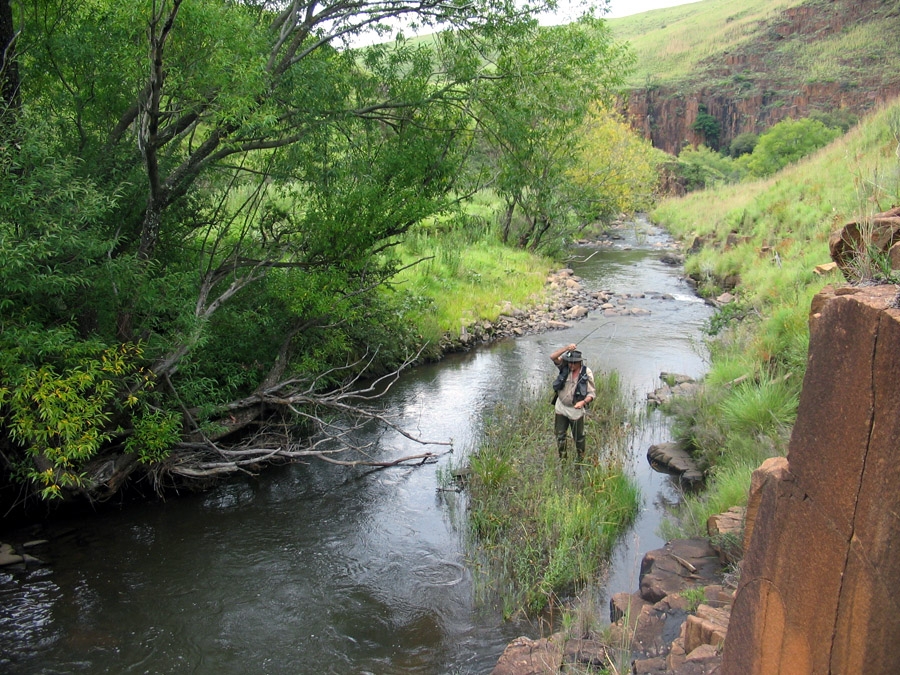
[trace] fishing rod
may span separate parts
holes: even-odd
[[[573,344],[577,344],[576,345],[581,343],[589,337],[598,330],[614,322],[608,321],[603,323],[596,327],[578,341]]]

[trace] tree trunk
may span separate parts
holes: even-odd
[[[3,102],[3,110],[0,110],[0,118],[5,117],[4,113],[8,110],[18,109],[20,105],[18,63],[17,65],[15,44],[16,36],[10,0],[0,0],[0,96]]]
[[[537,223],[535,219],[528,215],[526,218],[528,225],[523,231],[519,237],[517,243],[518,248],[522,249],[526,249],[536,228]]]
[[[540,222],[540,227],[535,229],[534,233],[529,246],[529,250],[536,251],[540,244],[544,235],[549,229],[552,223],[550,219],[545,216],[541,216],[537,222]]]
[[[501,239],[504,244],[508,243],[508,242],[512,219],[515,207],[515,200],[510,200],[507,205],[507,207],[503,217]]]

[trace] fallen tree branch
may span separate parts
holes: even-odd
[[[345,466],[393,467],[411,462],[419,459],[419,464],[429,463],[431,461],[436,461],[438,457],[451,451],[446,451],[438,454],[429,452],[416,455],[412,455],[389,461],[353,460],[349,461],[333,459],[323,454],[316,456],[320,459],[329,463]]]

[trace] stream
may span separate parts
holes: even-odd
[[[538,636],[539,627],[523,621],[504,621],[498,609],[479,605],[465,557],[465,495],[441,489],[441,472],[462,464],[477,438],[484,413],[500,400],[516,398],[523,391],[549,392],[555,372],[548,353],[576,341],[593,371],[616,369],[638,403],[658,385],[661,370],[699,377],[707,370],[701,330],[711,311],[679,277],[681,270],[658,260],[668,238],[643,220],[611,249],[581,248],[574,255],[587,262],[570,264],[589,289],[647,295],[628,299],[628,306],[649,309],[650,315],[605,317],[597,310],[567,329],[503,341],[412,370],[397,382],[382,402],[418,437],[453,441],[454,451],[433,464],[378,470],[340,467],[319,462],[278,467],[230,481],[206,492],[45,524],[37,536],[50,540],[32,553],[49,564],[24,571],[0,568],[0,671],[9,674],[60,673],[373,674],[489,673],[507,644],[518,635]],[[667,506],[679,500],[674,481],[648,468],[646,447],[668,439],[666,421],[653,411],[632,435],[630,468],[641,488],[643,504],[634,526],[622,537],[612,558],[598,616],[606,617],[608,596],[615,592],[636,590],[641,556],[663,544],[656,531]],[[422,447],[393,432],[379,433],[378,454],[386,459],[421,453]],[[554,451],[551,407],[547,407],[548,451]],[[598,328],[583,344],[580,337]]]

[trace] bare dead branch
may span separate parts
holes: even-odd
[[[320,459],[329,463],[346,466],[392,467],[417,461],[421,464],[436,461],[440,454],[428,452],[420,454],[407,456],[390,461],[372,461],[362,460],[346,461],[334,459],[330,457],[322,455],[315,455]]]
[[[280,461],[291,462],[315,459],[342,466],[367,466],[380,468],[428,463],[452,450],[452,441],[422,439],[406,429],[385,410],[372,407],[371,403],[387,393],[402,371],[420,357],[421,350],[407,358],[401,366],[390,373],[366,383],[361,379],[378,354],[375,350],[350,363],[332,368],[311,380],[288,379],[220,409],[233,411],[254,406],[282,409],[292,420],[304,420],[311,430],[302,440],[296,437],[287,423],[279,425],[271,420],[260,420],[257,432],[251,437],[230,445],[214,441],[199,431],[194,440],[179,443],[166,465],[169,475],[187,478],[213,478],[249,470],[265,464]],[[441,452],[427,452],[386,460],[375,458],[371,454],[379,444],[378,435],[388,430],[420,445],[440,446],[448,449]],[[346,373],[350,375],[344,384],[332,389],[320,391],[323,382]]]

